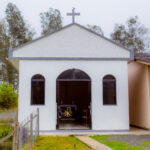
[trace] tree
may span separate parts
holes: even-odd
[[[3,54],[0,58],[0,62],[2,62],[2,67],[1,71],[3,76],[2,80],[11,84],[12,84],[15,89],[19,88],[18,87],[18,73],[14,67],[10,64],[7,58],[8,58],[8,52],[10,45],[14,47],[16,47],[25,43],[32,40],[33,37],[35,33],[32,31],[31,31],[29,27],[25,22],[22,16],[20,11],[17,7],[17,6],[9,2],[6,8],[6,19],[5,17],[6,23],[4,24],[5,23],[0,23],[2,27],[1,29],[0,27],[0,41],[2,38],[3,45],[1,49]],[[4,29],[6,30],[1,32],[1,30],[4,30]]]
[[[49,32],[52,32],[62,27],[62,19],[60,11],[57,9],[50,8],[47,12],[41,13],[40,14],[41,21],[42,31],[42,35],[43,35]]]
[[[29,27],[25,22],[22,16],[20,11],[17,7],[17,6],[11,3],[8,3],[7,7],[5,13],[6,11],[6,18],[8,25],[8,32],[11,38],[11,40],[13,47],[15,47],[32,40],[34,33],[35,32],[30,31]]]
[[[5,66],[6,66],[5,64],[7,56],[8,50],[9,37],[8,36],[6,33],[7,33],[6,24],[7,23],[3,20],[1,20],[0,23],[0,77],[1,81],[6,81],[7,79],[7,71]]]
[[[114,31],[111,35],[112,40],[123,45],[124,46],[130,49],[134,50],[134,52],[139,52],[143,51],[147,48],[149,47],[149,42],[148,31],[149,31],[145,26],[140,23],[137,16],[136,17],[132,17],[128,19],[125,25],[120,24],[116,24],[114,30]]]
[[[12,84],[15,89],[17,89],[17,80],[18,74],[17,72],[12,66],[9,62],[8,59],[8,52],[10,44],[10,38],[8,34],[7,33],[7,29],[6,22],[3,20],[1,20],[0,23],[0,81],[2,81]]]
[[[10,84],[2,83],[0,85],[0,107],[4,109],[7,109],[16,107],[18,103],[18,99],[17,101],[18,97],[17,95],[14,91],[14,89]]]
[[[104,35],[104,34],[100,26],[94,25],[87,25],[88,28],[93,31],[97,33],[97,34]]]

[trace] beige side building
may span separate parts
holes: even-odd
[[[136,54],[135,55],[135,61],[132,61],[128,63],[128,67],[129,83],[129,104],[130,112],[129,110],[130,116],[130,125],[135,125],[133,126],[141,127],[146,129],[150,129],[150,54],[142,53],[143,54],[140,53]]]

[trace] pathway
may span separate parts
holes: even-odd
[[[112,150],[112,149],[108,147],[101,143],[100,143],[93,139],[87,136],[74,136],[90,147],[94,150]]]

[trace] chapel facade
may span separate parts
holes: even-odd
[[[129,50],[118,44],[76,23],[72,23],[55,32],[46,35],[14,49],[10,49],[9,55],[9,59],[19,72],[19,104],[18,113],[20,122],[39,107],[40,113],[40,130],[43,131],[59,130],[63,129],[70,130],[78,129],[81,130],[85,129],[89,130],[110,131],[129,131],[129,113],[128,90],[128,61],[133,60],[134,56],[133,51]]]

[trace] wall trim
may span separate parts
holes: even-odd
[[[101,60],[106,61],[104,60],[111,61],[128,61],[132,59],[128,58],[106,58],[108,57],[103,58],[99,58],[95,57],[96,58],[84,57],[13,57],[9,55],[8,59],[9,57],[9,59],[24,60],[94,60],[92,61],[97,60]]]
[[[47,132],[52,133],[75,133],[84,132],[82,133],[91,132],[91,133],[94,132],[129,132],[130,130],[129,129],[117,130],[94,130],[90,129],[92,130],[87,129],[77,130],[79,129],[75,130],[40,130],[39,132],[43,133]]]

